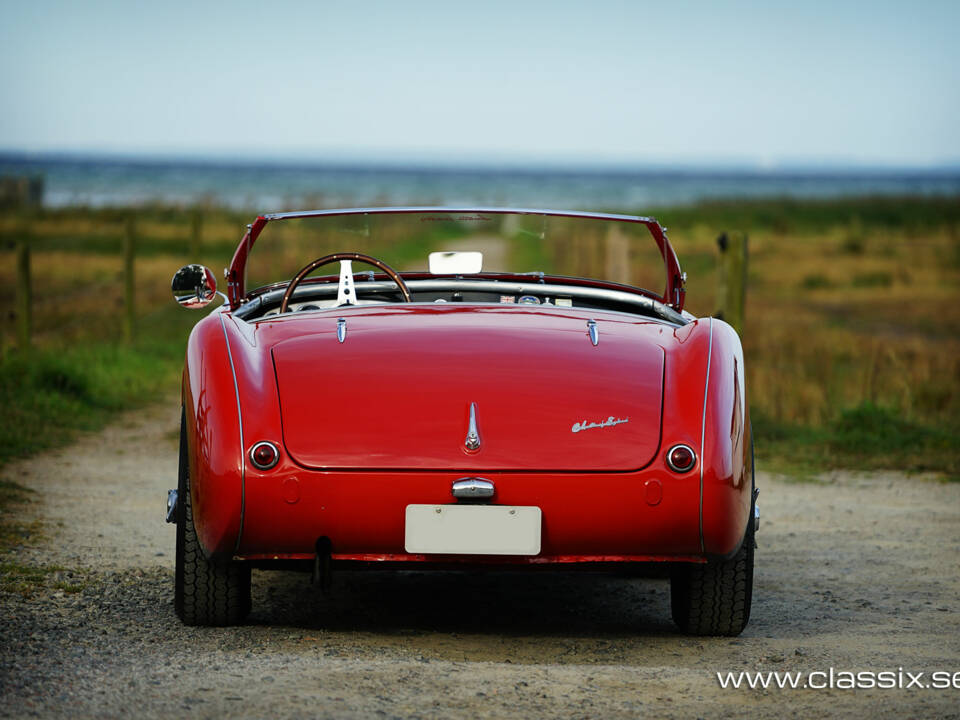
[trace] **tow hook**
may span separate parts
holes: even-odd
[[[321,594],[326,597],[330,596],[332,585],[332,575],[331,560],[332,544],[328,537],[320,537],[316,543],[316,551],[311,578],[311,583],[319,587]]]
[[[176,522],[176,514],[178,494],[177,488],[168,490],[166,509],[166,523],[172,523]]]

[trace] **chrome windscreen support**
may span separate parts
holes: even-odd
[[[476,403],[471,403],[468,430],[464,445],[468,451],[476,451],[480,449],[481,444],[477,426],[476,413]]]
[[[598,326],[596,321],[590,318],[587,322],[588,335],[593,346],[597,346],[599,341],[599,331]]]
[[[356,304],[356,293],[351,260],[340,260],[340,274],[337,299],[337,305],[349,305]]]

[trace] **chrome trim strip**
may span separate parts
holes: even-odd
[[[245,446],[242,419],[242,412],[237,377],[228,334],[225,327],[224,314],[220,313],[221,326],[224,334],[231,370],[237,402],[238,420],[238,424],[240,435],[241,459],[241,502],[240,523],[236,542],[233,554],[236,555],[238,553],[241,541],[244,523],[245,511],[245,453],[242,451]]]
[[[597,323],[594,319],[588,319],[587,322],[588,333],[591,342],[593,346],[597,346],[599,341],[599,332],[598,328]]]
[[[451,491],[453,496],[457,498],[490,498],[494,496],[495,488],[494,483],[484,478],[472,477],[468,477],[455,481],[452,485]]]
[[[481,443],[477,428],[476,413],[476,403],[471,403],[470,407],[470,411],[468,431],[464,444],[465,448],[469,451],[475,451],[479,450]]]
[[[686,325],[690,320],[671,308],[658,301],[643,295],[603,288],[592,288],[553,284],[527,283],[512,281],[469,280],[446,279],[442,280],[411,280],[406,282],[411,291],[472,291],[519,295],[526,294],[560,296],[575,298],[607,300],[637,306],[662,319],[680,326]],[[254,312],[265,303],[281,299],[285,291],[285,287],[266,292],[233,312],[241,318]],[[305,285],[294,290],[292,300],[307,296],[334,295],[337,288],[332,283],[328,285]],[[377,282],[361,284],[360,291],[391,292],[398,290],[394,282]],[[276,315],[266,319],[277,319]],[[317,312],[335,308],[326,308]]]
[[[696,452],[690,446],[682,443],[671,446],[666,453],[666,463],[671,470],[678,473],[682,473],[689,472],[697,462],[698,457]],[[674,464],[671,458],[672,452],[678,448],[686,448],[691,453],[693,460],[689,467],[685,469],[681,469]]]
[[[342,318],[337,318],[337,326],[336,330],[338,342],[342,344],[345,340],[347,332],[347,326],[346,319]]]
[[[651,217],[630,215],[599,213],[579,211],[565,211],[522,208],[486,207],[469,207],[463,208],[435,206],[416,206],[412,207],[375,207],[283,212],[264,214],[263,218],[269,221],[295,218],[326,217],[349,215],[407,214],[424,213],[451,214],[508,214],[579,218],[585,219],[614,220],[639,223],[657,222]]]
[[[703,492],[704,464],[702,460],[704,453],[706,414],[712,354],[713,318],[710,318],[710,325],[707,366],[705,383],[701,433],[700,468],[699,476],[700,482],[699,523],[701,552],[705,552],[705,545],[703,529]]]

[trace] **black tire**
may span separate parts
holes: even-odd
[[[249,565],[233,561],[211,561],[206,558],[198,540],[193,520],[189,484],[189,466],[186,437],[185,419],[182,414],[181,424],[178,493],[176,513],[176,536],[175,611],[184,624],[195,626],[219,626],[241,624],[251,609],[251,578]]]
[[[755,550],[754,523],[755,483],[753,479],[753,441],[751,432],[751,502],[746,531],[739,549],[729,559],[679,567],[671,574],[671,602],[673,619],[682,632],[693,635],[716,636],[735,636],[740,634],[747,625],[751,613]]]

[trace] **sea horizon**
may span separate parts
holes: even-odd
[[[306,208],[420,205],[542,207],[562,209],[605,209],[638,210],[647,207],[689,205],[704,201],[772,198],[821,199],[869,195],[890,196],[960,196],[960,165],[902,166],[815,163],[779,164],[658,162],[636,163],[500,160],[462,162],[432,158],[413,160],[368,157],[292,158],[283,156],[243,157],[216,154],[98,153],[83,151],[32,152],[0,149],[0,176],[40,176],[44,177],[44,207],[174,205],[212,204],[238,209],[284,210]]]

